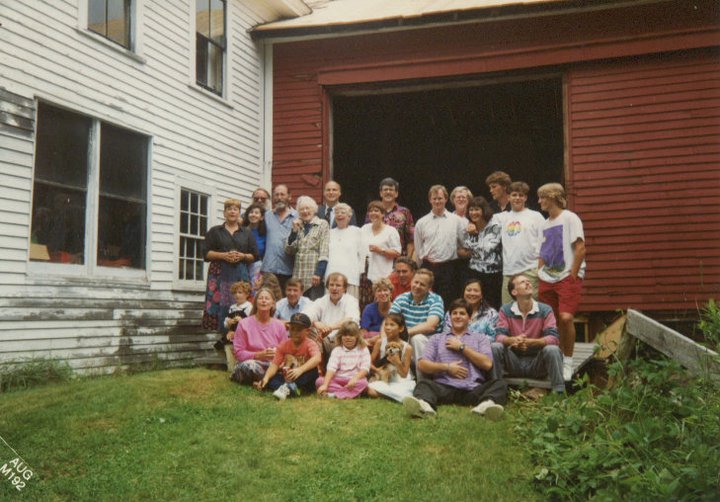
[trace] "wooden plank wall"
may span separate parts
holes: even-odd
[[[159,360],[170,365],[188,364],[194,355],[209,347],[213,337],[200,330],[202,288],[181,286],[174,281],[177,241],[178,187],[198,183],[207,188],[213,198],[211,224],[220,223],[223,199],[232,196],[248,202],[253,189],[265,178],[263,152],[264,51],[247,33],[256,24],[268,21],[268,7],[258,0],[232,0],[228,2],[229,93],[224,102],[196,88],[191,53],[194,36],[189,25],[195,4],[186,0],[143,0],[142,5],[141,51],[133,55],[88,33],[79,26],[78,0],[40,0],[31,2],[2,2],[0,9],[0,181],[0,364],[35,356],[52,356],[68,360],[74,367],[87,371],[105,371]],[[37,99],[152,136],[148,254],[150,258],[146,278],[129,280],[86,274],[36,273],[28,259],[32,191],[34,103]]]
[[[569,183],[573,206],[583,220],[587,239],[588,261],[585,296],[581,308],[587,310],[610,310],[629,307],[648,310],[686,309],[720,294],[720,61],[716,50],[700,52],[639,58],[572,68],[567,76]]]
[[[330,95],[338,89],[349,90],[368,89],[362,85],[372,84],[375,89],[404,82],[409,85],[428,80],[435,82],[444,77],[477,77],[490,73],[532,69],[542,71],[549,67],[624,56],[714,45],[718,43],[718,3],[713,0],[700,0],[689,4],[681,0],[653,3],[640,3],[615,9],[600,9],[572,14],[496,20],[483,23],[463,23],[395,31],[380,31],[355,34],[330,36],[277,42],[273,47],[273,184],[286,183],[295,196],[305,194],[321,199],[323,181],[330,175],[331,139]]]

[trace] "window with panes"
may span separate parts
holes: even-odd
[[[196,0],[196,81],[198,85],[218,95],[223,95],[224,73],[224,66],[226,50],[226,2],[222,0]]]
[[[192,190],[181,188],[180,211],[178,265],[177,278],[181,281],[202,281],[204,277],[204,264],[203,255],[204,237],[207,231],[208,221],[208,206],[209,196]]]

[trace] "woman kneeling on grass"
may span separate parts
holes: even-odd
[[[319,376],[316,383],[318,395],[343,399],[352,399],[363,393],[368,385],[367,376],[370,370],[370,355],[358,324],[353,321],[346,321],[339,329],[336,338],[336,345],[331,354],[327,366],[327,372],[324,378]]]
[[[234,353],[238,361],[230,379],[236,382],[249,384],[261,380],[275,355],[276,347],[287,339],[287,333],[283,322],[274,318],[275,306],[275,300],[271,290],[262,287],[256,294],[250,316],[240,321],[237,326],[233,340]]]
[[[413,357],[413,348],[401,338],[407,337],[407,329],[403,315],[398,313],[389,313],[383,322],[383,334],[379,342],[374,345],[371,358],[373,371],[376,375],[369,384],[368,397],[379,397],[383,396],[401,402],[406,396],[412,396],[415,385],[410,369],[410,364]],[[386,381],[379,376],[385,373],[388,377]],[[395,349],[399,349],[399,354]]]
[[[314,391],[314,383],[318,376],[318,367],[321,361],[320,349],[317,343],[306,336],[311,330],[312,323],[307,315],[301,313],[297,313],[292,315],[289,321],[290,339],[286,340],[277,347],[274,357],[263,379],[255,384],[257,390],[262,390],[266,387],[274,391],[273,395],[281,401],[291,396],[299,396],[302,390],[309,392]]]

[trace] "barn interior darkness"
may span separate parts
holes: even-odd
[[[563,139],[562,84],[558,77],[481,85],[455,86],[426,90],[374,93],[355,95],[339,94],[333,96],[333,178],[343,185],[343,197],[363,218],[368,201],[378,197],[378,182],[389,175],[400,182],[400,204],[409,207],[416,219],[428,212],[427,189],[434,184],[444,184],[449,190],[458,185],[467,185],[475,195],[482,195],[490,200],[484,181],[487,175],[496,170],[506,171],[513,179],[527,181],[531,188],[529,205],[537,207],[535,193],[538,186],[549,181],[563,182]]]

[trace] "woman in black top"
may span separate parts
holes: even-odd
[[[205,260],[210,262],[208,273],[207,289],[206,298],[202,321],[203,328],[210,330],[222,330],[224,320],[230,305],[234,302],[230,289],[233,283],[239,281],[249,281],[248,265],[255,261],[258,254],[257,245],[254,237],[249,229],[240,225],[240,217],[241,205],[240,201],[235,199],[227,199],[224,204],[224,212],[225,222],[221,225],[212,227],[205,236]]]

